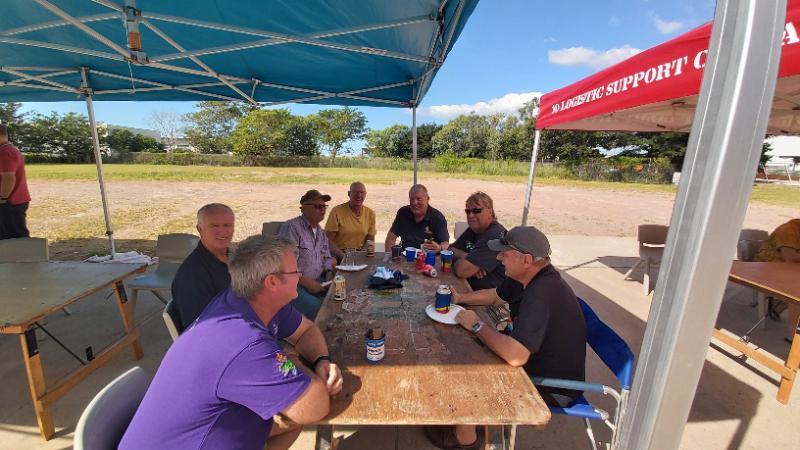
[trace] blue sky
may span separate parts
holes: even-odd
[[[474,12],[418,110],[418,123],[435,122],[443,123],[460,114],[475,111],[480,114],[499,112],[512,113],[535,93],[547,92],[569,84],[640,51],[656,45],[712,19],[715,2],[707,0],[680,0],[664,2],[641,0],[574,1],[482,0]],[[95,102],[97,121],[148,129],[152,113],[169,111],[181,114],[193,111],[193,102]],[[366,114],[369,128],[381,129],[396,123],[411,124],[411,111],[392,108],[358,108]],[[62,103],[25,103],[22,111],[85,113],[85,102],[66,102]],[[312,105],[286,105],[295,114],[305,115],[318,111],[320,107]]]

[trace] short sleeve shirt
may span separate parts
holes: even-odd
[[[174,304],[179,316],[182,329],[188,329],[215,296],[230,286],[230,277],[227,264],[221,261],[203,246],[202,242],[198,242],[196,249],[182,262],[172,282],[171,291]]]
[[[356,248],[361,248],[365,241],[367,235],[375,236],[376,232],[376,220],[374,211],[366,206],[362,206],[362,211],[359,217],[353,212],[348,203],[344,203],[334,207],[330,212],[325,227],[326,232],[336,232],[334,243],[339,249]]]
[[[480,279],[473,276],[467,279],[468,282],[473,290],[496,288],[501,285],[503,281],[506,277],[504,267],[497,259],[498,252],[490,249],[487,244],[489,240],[500,238],[506,230],[503,226],[494,221],[485,231],[479,234],[476,233],[469,227],[451,246],[467,253],[466,260],[486,272],[486,276]]]
[[[765,262],[785,262],[780,252],[781,248],[790,248],[800,251],[800,219],[793,219],[775,229],[761,247],[755,258],[756,261]]]
[[[332,268],[333,260],[330,251],[329,242],[326,234],[322,228],[317,225],[315,233],[309,222],[302,215],[285,222],[279,228],[277,234],[290,239],[296,243],[298,247],[298,257],[297,262],[300,272],[305,276],[315,279],[319,279],[323,272]]]
[[[278,345],[278,340],[294,334],[302,319],[301,314],[290,305],[285,305],[265,326],[247,302],[226,289],[211,302],[193,327],[180,336],[168,350],[144,398],[119,445],[120,449],[180,448],[203,449],[229,448],[262,450],[266,444],[274,415],[284,410],[297,400],[308,387],[310,379],[289,360]]]
[[[24,163],[24,157],[18,149],[10,143],[0,145],[0,173],[15,173],[15,182],[10,195],[7,202],[12,205],[27,203],[31,200],[27,184]]]
[[[553,266],[548,265],[538,273],[524,289],[521,296],[509,302],[513,324],[513,331],[509,335],[522,344],[532,353],[524,368],[530,376],[585,380],[586,338],[585,321],[576,297],[572,290]],[[552,404],[551,395],[555,393],[574,398],[580,393],[573,391],[560,389],[540,388],[539,390],[545,400]]]
[[[421,248],[425,239],[433,239],[436,243],[449,242],[449,233],[446,219],[442,213],[429,205],[426,214],[420,222],[416,222],[412,212],[410,206],[406,205],[398,210],[395,218],[389,231],[401,238],[403,247],[408,247]]]

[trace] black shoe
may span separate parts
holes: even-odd
[[[475,442],[467,445],[460,444],[456,439],[454,426],[425,426],[424,431],[426,436],[432,444],[441,449],[446,450],[480,450],[483,446],[483,426],[477,426],[476,432],[477,436]]]

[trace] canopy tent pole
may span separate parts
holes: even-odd
[[[682,177],[672,217],[665,251],[641,349],[629,407],[622,422],[618,449],[677,449],[693,402],[729,273],[731,250],[735,245],[744,218],[752,188],[751,179],[757,166],[775,91],[786,11],[786,0],[719,0],[713,24],[711,42],[684,166],[687,170]]]
[[[413,163],[413,184],[416,185],[417,183],[417,160],[418,148],[417,135],[416,114],[417,108],[415,104],[412,108],[412,141]]]
[[[536,166],[540,142],[540,130],[536,128],[535,132],[534,141],[529,172],[528,181],[524,201],[524,206],[521,225],[526,226],[529,213]]]
[[[102,203],[104,213],[106,228],[106,235],[108,236],[111,253],[111,258],[114,259],[115,251],[115,244],[113,234],[113,229],[110,211],[105,187],[104,174],[102,164],[102,160],[99,143],[99,138],[96,125],[92,97],[92,92],[88,80],[88,68],[82,66],[81,71],[81,84],[86,103],[93,143],[94,153]]]

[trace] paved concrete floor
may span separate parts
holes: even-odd
[[[688,449],[727,449],[800,448],[800,385],[794,391],[789,405],[781,405],[775,399],[775,376],[768,376],[713,348],[709,349],[703,373],[680,447]],[[20,357],[19,342],[16,336],[0,335],[0,398],[4,399],[0,417],[0,449],[65,449],[71,447],[74,427],[84,407],[101,387],[127,369],[137,363],[153,374],[171,341],[160,317],[161,303],[149,294],[142,294],[138,305],[136,317],[141,329],[145,358],[136,363],[128,351],[90,376],[54,405],[53,410],[57,433],[54,439],[45,443],[39,436]],[[624,337],[636,354],[640,348],[651,297],[642,295],[641,272],[634,273],[634,281],[623,281],[623,273],[635,262],[636,244],[633,238],[571,236],[553,236],[554,262],[577,293],[589,302],[600,316]],[[86,346],[93,345],[95,352],[121,334],[121,325],[113,298],[105,299],[107,293],[99,293],[95,297],[74,305],[72,317],[58,313],[48,318],[46,327],[80,354]],[[432,449],[418,427],[362,427],[338,432],[342,437],[339,448],[343,450],[378,449]],[[544,429],[521,427],[518,433],[517,449],[588,449],[580,421],[555,415],[550,424]],[[751,297],[750,290],[730,284],[717,324],[732,331],[744,331],[754,320],[757,312],[747,305]],[[54,380],[79,364],[49,338],[44,338],[40,347],[48,380]],[[753,334],[753,341],[781,358],[789,351],[782,339],[785,323],[772,323]],[[614,384],[613,377],[592,354],[586,367],[589,379]],[[313,430],[306,430],[292,448],[298,450],[313,449]],[[605,441],[609,436],[602,426],[595,426],[597,437]]]

